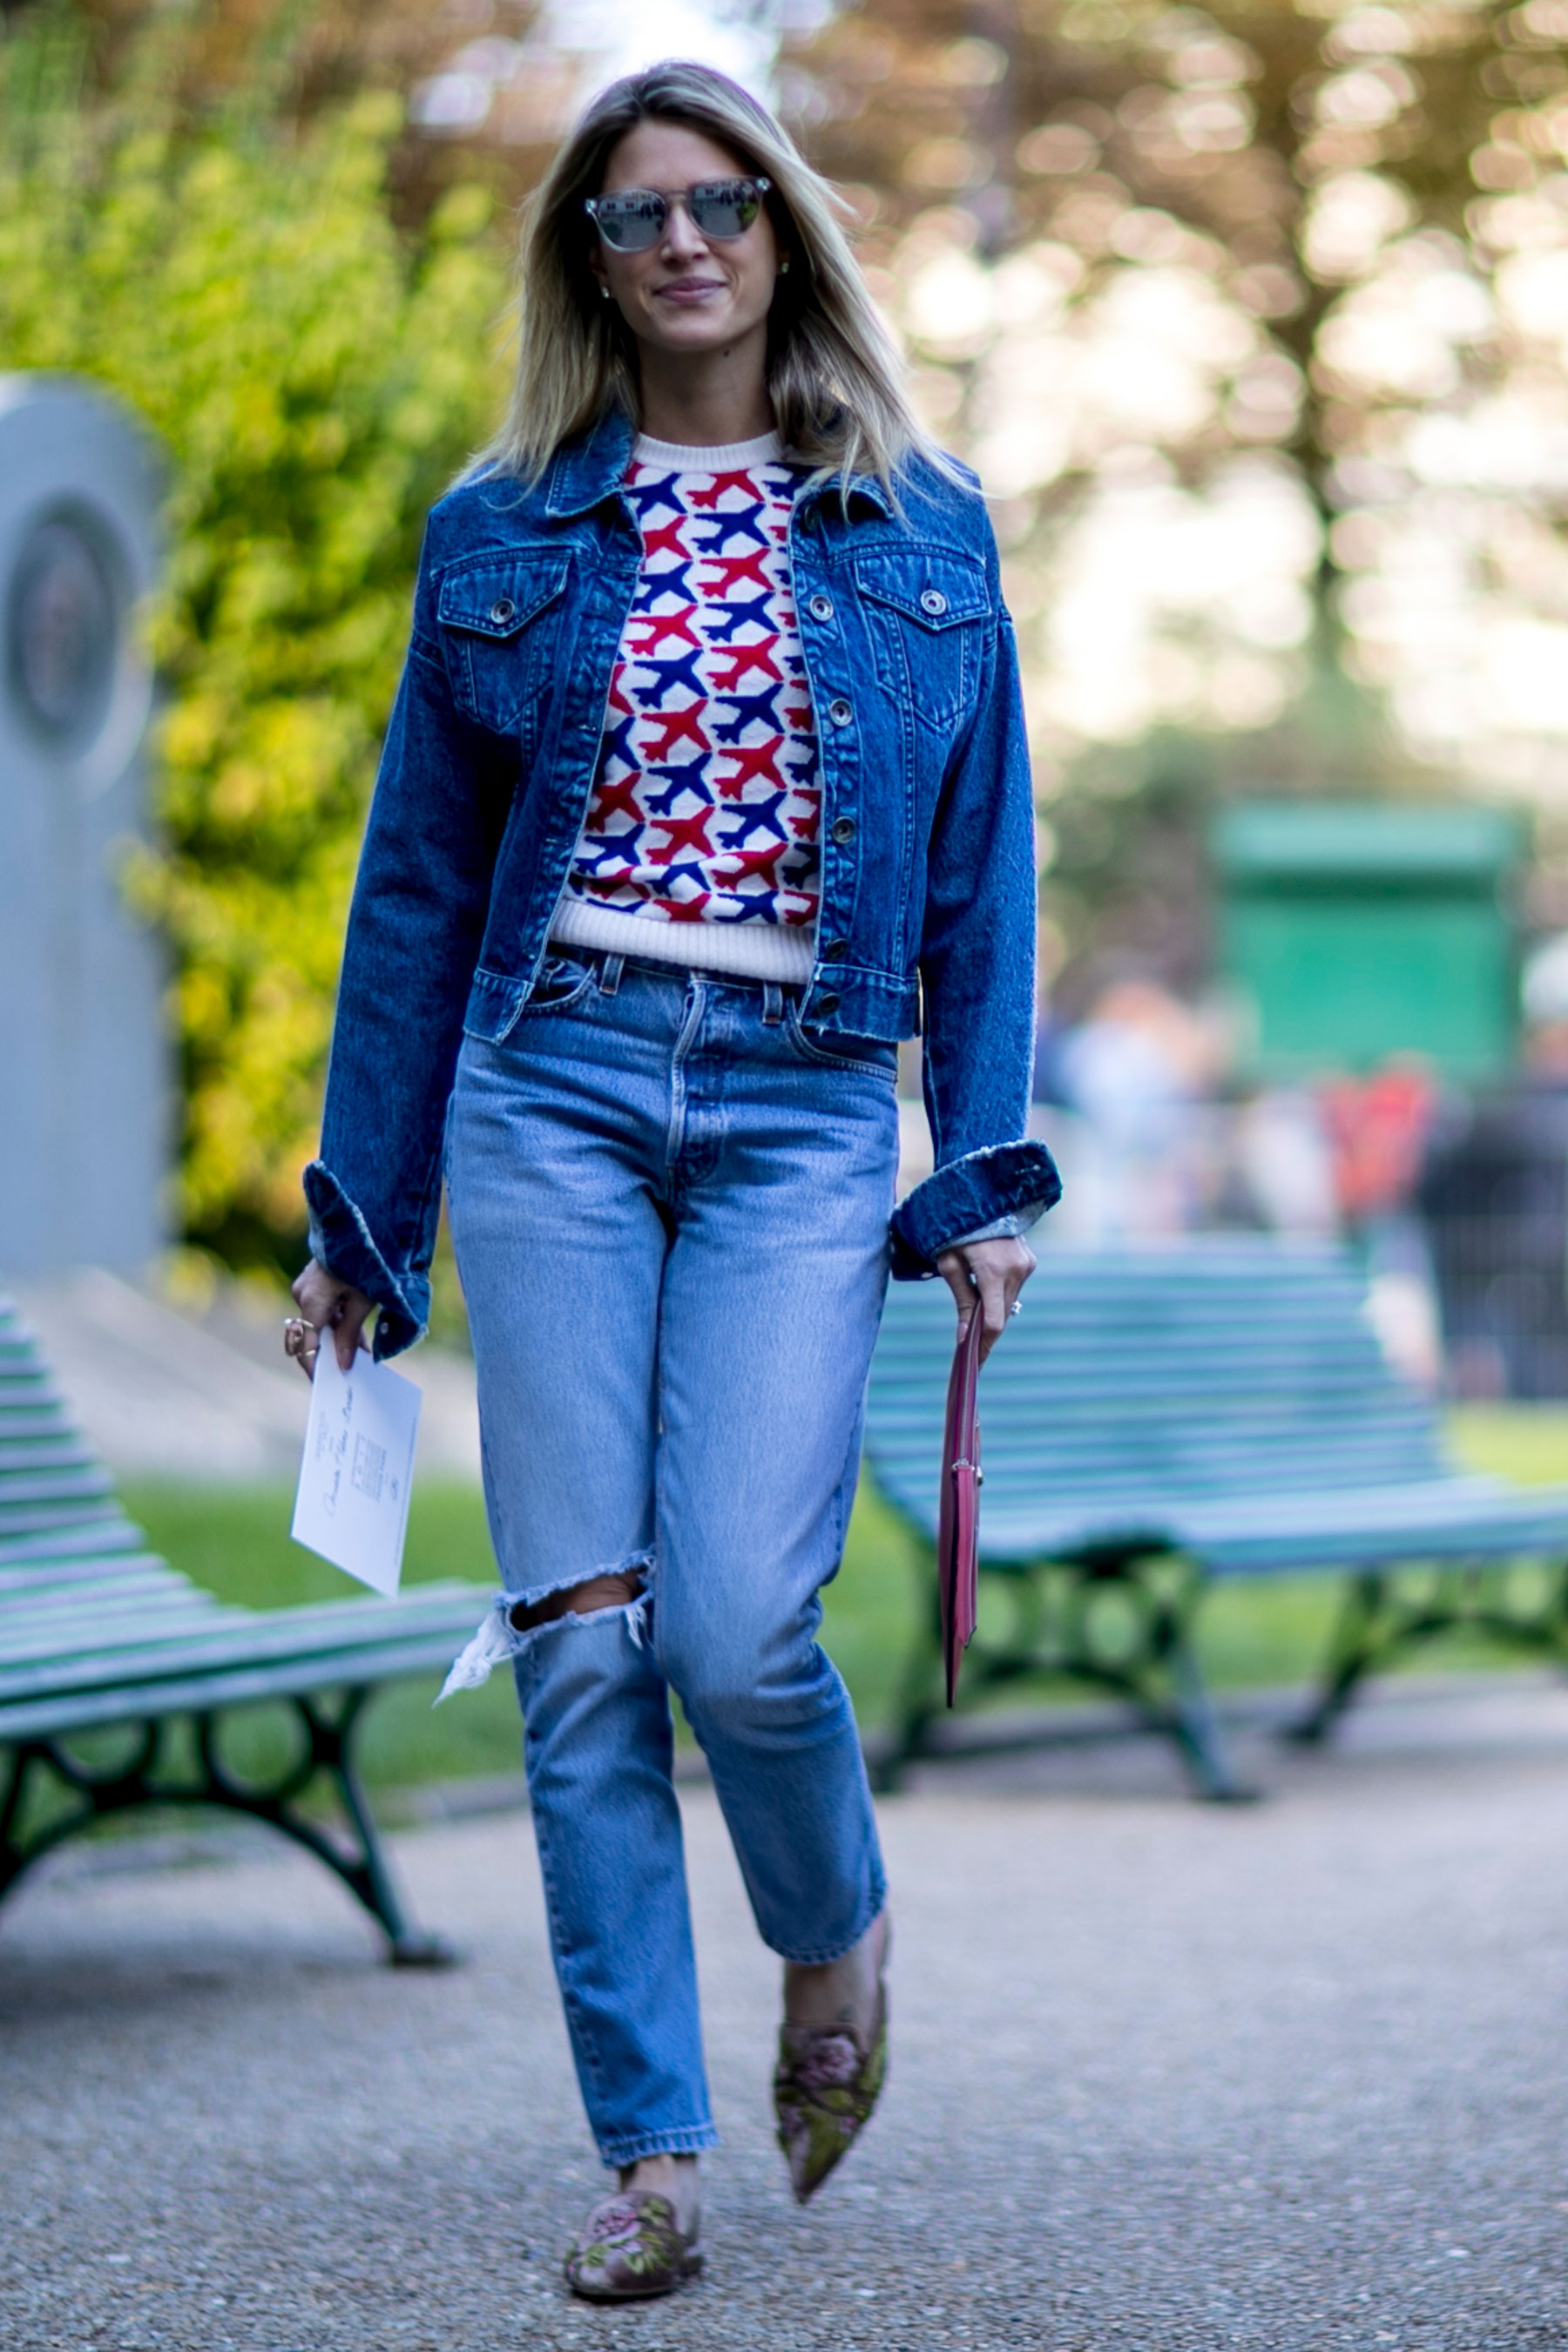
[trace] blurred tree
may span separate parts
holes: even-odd
[[[415,234],[391,219],[385,171],[404,115],[390,93],[323,107],[303,126],[254,104],[190,109],[191,46],[207,20],[172,10],[151,18],[98,81],[79,20],[53,11],[19,21],[0,48],[0,368],[72,370],[120,392],[160,435],[173,462],[169,587],[150,624],[161,680],[160,847],[137,858],[128,878],[137,904],[168,930],[178,960],[174,1000],[186,1080],[179,1218],[187,1234],[237,1262],[296,1255],[302,1222],[297,1174],[313,1142],[343,919],[366,799],[406,633],[408,596],[424,512],[489,427],[500,389],[506,256],[487,233],[489,197],[470,186],[448,189]]]
[[[879,289],[905,334],[930,421],[976,462],[993,496],[1028,671],[1036,766],[1058,853],[1058,914],[1080,932],[1086,899],[1124,884],[1156,930],[1173,915],[1147,843],[1237,769],[1298,789],[1348,782],[1434,790],[1434,771],[1535,796],[1550,812],[1568,802],[1568,8],[1563,0],[1300,0],[1294,6],[1258,0],[862,0],[788,58],[783,94],[819,163],[851,187]],[[1144,796],[1161,814],[1152,837],[1134,814]]]

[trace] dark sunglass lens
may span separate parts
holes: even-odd
[[[664,199],[652,192],[641,192],[631,194],[600,199],[595,217],[605,240],[619,250],[642,250],[651,246],[658,238],[668,213]]]
[[[760,194],[752,182],[744,180],[705,184],[691,190],[690,207],[695,223],[703,235],[724,240],[740,236],[753,224],[760,209]]]

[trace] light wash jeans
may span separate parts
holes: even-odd
[[[488,1511],[503,1580],[495,1644],[511,1654],[526,1723],[525,1757],[558,1979],[588,2117],[606,2164],[712,2146],[672,1752],[668,1690],[676,1691],[709,1763],[762,1936],[784,1958],[819,1964],[848,1951],[882,1907],[885,1884],[857,1728],[844,1684],[816,1642],[820,1587],[837,1572],[856,1481],[865,1383],[886,1284],[897,1138],[893,1047],[853,1039],[831,1052],[800,1031],[791,990],[638,961],[560,955],[502,1045],[464,1042],[447,1133],[450,1216],[477,1361]],[[602,1571],[640,1570],[647,1596],[630,1606],[514,1631],[509,1611]]]

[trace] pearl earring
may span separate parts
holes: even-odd
[[[602,299],[607,300],[611,299],[610,294],[610,289],[606,286],[601,286],[600,291]]]
[[[790,257],[786,255],[779,262],[778,275],[787,274],[791,265]]]

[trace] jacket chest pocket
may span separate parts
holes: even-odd
[[[991,604],[984,567],[952,553],[863,555],[855,562],[855,576],[864,604],[879,677],[904,709],[946,738],[971,709],[977,692]]]
[[[454,699],[465,714],[496,733],[534,739],[538,709],[552,677],[569,562],[563,555],[536,559],[497,553],[449,572],[440,584],[437,614]]]

